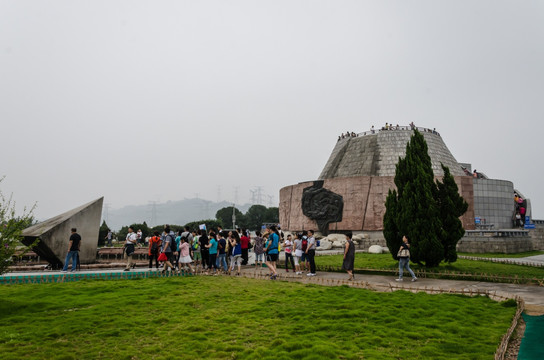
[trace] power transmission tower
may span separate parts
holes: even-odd
[[[157,201],[148,201],[149,204],[151,215],[150,223],[151,227],[157,225]]]
[[[234,189],[234,202],[235,204],[238,203],[238,196],[239,186],[235,186]]]
[[[218,185],[217,188],[217,201],[218,203],[221,202],[221,185]]]
[[[209,217],[210,207],[210,202],[204,199],[200,206],[201,211],[201,215],[203,219],[207,219],[211,217]]]
[[[264,205],[265,203],[264,198],[263,187],[261,186],[256,186],[253,190],[249,189],[251,196],[251,203],[253,204],[257,204]]]
[[[112,204],[106,203],[104,205],[104,215],[103,217],[105,222],[108,223],[109,223],[109,210]]]

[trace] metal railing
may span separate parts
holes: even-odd
[[[481,230],[465,230],[465,236],[480,236],[501,237],[529,237],[529,231],[527,230],[505,229],[487,230],[479,229]]]
[[[422,127],[401,126],[395,126],[390,126],[387,130],[384,126],[380,129],[373,129],[355,134],[355,136],[348,134],[343,137],[340,137],[340,140],[363,136],[378,134],[380,132],[386,132],[400,130],[412,130],[416,129],[421,132],[431,133],[440,136],[440,134],[436,130]]]

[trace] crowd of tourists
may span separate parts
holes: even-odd
[[[180,272],[184,270],[195,272],[199,271],[214,275],[235,273],[240,275],[242,265],[248,265],[249,250],[253,248],[255,255],[255,269],[262,268],[264,263],[270,272],[269,277],[274,280],[278,277],[277,263],[281,249],[285,251],[285,271],[289,273],[289,266],[298,276],[306,272],[309,277],[316,276],[316,266],[315,261],[316,249],[319,245],[313,230],[303,231],[286,237],[278,226],[270,225],[263,233],[256,231],[254,241],[250,241],[250,233],[246,229],[224,230],[220,227],[210,230],[192,230],[187,226],[176,234],[169,225],[165,225],[162,234],[157,231],[149,238],[148,245],[149,271],[153,271],[153,262],[157,271]],[[72,272],[76,271],[81,243],[81,237],[73,227],[69,242],[69,248],[62,271],[67,273],[70,260],[72,261]],[[126,272],[137,265],[133,260],[135,248],[142,237],[141,233],[135,232],[133,227],[129,227],[123,249],[127,257]],[[346,239],[342,267],[349,275],[349,280],[354,280],[354,271],[355,248],[352,238],[352,232],[345,233]],[[418,280],[409,266],[410,246],[405,235],[397,256],[399,260],[399,277],[396,281],[402,281],[403,269],[408,270],[414,281]],[[519,204],[523,204],[523,200],[519,196]]]
[[[262,232],[257,231],[252,242],[248,229],[224,230],[220,227],[209,230],[198,230],[187,227],[176,233],[166,224],[162,233],[156,231],[148,241],[149,270],[153,271],[153,264],[156,271],[169,272],[179,272],[183,270],[214,275],[223,274],[240,274],[241,266],[248,264],[250,250],[253,249],[255,256],[255,268],[266,266],[270,271],[269,275],[271,279],[276,279],[278,275],[277,262],[282,247],[286,253],[285,269],[288,273],[291,264],[291,270],[300,275],[306,270],[308,276],[316,276],[315,254],[317,243],[312,230],[296,233],[294,240],[290,234],[286,238],[279,227],[271,225]],[[129,227],[124,247],[127,258],[125,272],[136,266],[133,257],[139,237],[132,227]]]
[[[416,129],[416,125],[412,122],[407,126],[401,126],[398,124],[394,125],[386,122],[384,126],[377,130],[375,128],[372,124],[370,131],[362,133],[362,135],[375,134],[380,131],[401,130],[408,130],[408,129],[412,130]],[[353,132],[348,131],[348,132],[342,134],[338,136],[338,141],[348,138],[357,137],[360,135]],[[434,134],[440,136],[440,133],[436,132],[436,128],[431,129],[423,128],[419,128],[420,131]]]

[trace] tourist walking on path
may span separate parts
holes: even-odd
[[[303,253],[302,250],[302,234],[298,233],[295,235],[294,246],[294,260],[296,275],[298,275],[302,274],[300,267],[300,260]]]
[[[246,229],[242,229],[240,239],[241,248],[242,252],[242,265],[246,265],[248,264],[249,252],[249,246],[250,238],[247,236]]]
[[[315,276],[316,274],[315,256],[316,246],[316,241],[314,237],[314,231],[309,229],[308,234],[308,243],[306,251],[310,265],[310,273],[307,274],[307,276]]]
[[[209,242],[207,246],[209,253],[209,269],[214,268],[213,273],[215,274],[218,269],[216,259],[217,261],[218,244],[215,233],[212,231],[210,231],[209,238]]]
[[[278,260],[279,250],[278,252],[279,242],[279,235],[276,226],[272,225],[269,230],[269,237],[267,251],[267,259],[266,266],[270,269],[271,273],[270,274],[270,278],[274,280],[277,278],[276,265],[276,261]]]
[[[179,261],[180,271],[182,266],[184,267],[188,266],[191,272],[195,272],[191,264],[192,260],[190,254],[190,243],[187,237],[182,236],[181,240],[180,249],[179,248],[180,256]]]
[[[201,263],[201,259],[202,259],[201,255],[200,242],[200,236],[195,229],[194,231],[193,229],[192,235],[193,237],[191,251],[192,249],[192,256],[195,263],[195,269],[198,270],[198,267]]]
[[[256,236],[254,240],[255,244],[254,243],[255,263],[255,268],[257,269],[258,267],[262,269],[262,265],[264,264],[265,258],[266,257],[264,249],[264,244],[265,240],[261,237],[261,235],[260,231],[256,231]]]
[[[224,273],[227,273],[228,267],[227,268],[226,255],[226,249],[227,245],[223,232],[220,232],[218,236],[219,237],[218,244],[218,252],[217,263],[216,265],[220,270],[222,265]]]
[[[183,233],[180,229],[177,233],[177,235],[175,238],[175,253],[178,254],[174,256],[174,260],[173,264],[175,269],[179,269],[179,261],[180,253],[179,251],[182,240],[181,241],[182,233]]]
[[[410,250],[410,245],[406,236],[403,236],[403,242],[397,254],[399,261],[399,278],[395,281],[403,281],[403,269],[406,268],[409,272],[412,277],[412,282],[417,281],[417,279],[413,271],[409,268]]]
[[[193,242],[193,235],[191,232],[189,227],[185,225],[184,230],[181,234],[181,239],[186,238],[188,243],[189,243],[190,247],[192,246]]]
[[[200,230],[201,234],[199,238],[200,247],[202,260],[202,270],[206,270],[210,268],[211,267],[209,263],[209,253],[208,246],[207,246],[209,242],[208,237],[205,230]]]
[[[354,244],[352,240],[352,232],[345,233],[346,241],[343,261],[342,268],[344,270],[349,274],[348,280],[353,280],[354,278],[353,272],[354,266],[355,252],[355,248]]]
[[[301,259],[301,265],[302,271],[304,271],[309,272],[310,268],[309,266],[309,262],[307,253],[308,241],[307,231],[303,231],[302,233],[301,242],[301,248],[302,252]]]
[[[69,264],[70,258],[72,262],[72,267],[71,272],[75,272],[78,261],[78,253],[80,250],[81,240],[81,236],[77,232],[77,228],[71,228],[71,235],[69,239],[69,249],[66,256],[62,272],[67,272]]]
[[[175,255],[176,246],[175,241],[175,233],[171,232],[169,227],[166,227],[165,230],[166,235],[164,244],[163,251],[166,257],[164,268],[162,270],[164,273],[167,269],[170,271],[174,271],[175,269],[172,263]]]
[[[128,271],[131,269],[129,268],[134,268],[136,264],[133,262],[133,258],[132,257],[135,251],[135,244],[136,246],[138,240],[137,235],[132,227],[129,227],[124,246],[126,257],[127,255],[127,262],[126,267],[123,271]]]
[[[292,236],[290,235],[289,234],[283,244],[285,256],[285,269],[287,273],[288,271],[289,263],[290,261],[291,265],[293,272],[295,272],[295,266],[293,256],[293,247]]]
[[[240,240],[237,232],[232,232],[230,239],[229,237],[229,242],[231,246],[232,251],[231,254],[231,263],[229,271],[229,273],[233,271],[234,270],[234,266],[237,265],[237,275],[240,275],[241,267],[241,263],[242,259],[241,254],[242,254]]]
[[[106,241],[106,245],[109,247],[113,246],[112,245],[112,238],[113,234],[111,230],[109,229],[107,229],[107,235],[105,237]]]
[[[158,260],[158,258],[161,246],[160,234],[158,231],[154,231],[154,235],[149,241],[149,248],[148,252],[149,262],[149,268],[150,272],[152,269],[152,265],[154,259],[155,261],[155,267],[157,271],[159,267]]]

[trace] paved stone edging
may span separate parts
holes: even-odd
[[[544,255],[534,256],[535,260],[532,260],[531,257],[521,258],[495,258],[485,257],[469,256],[465,256],[459,255],[458,258],[468,260],[485,261],[508,264],[528,266],[537,267],[544,267]],[[538,259],[542,256],[542,260]]]

